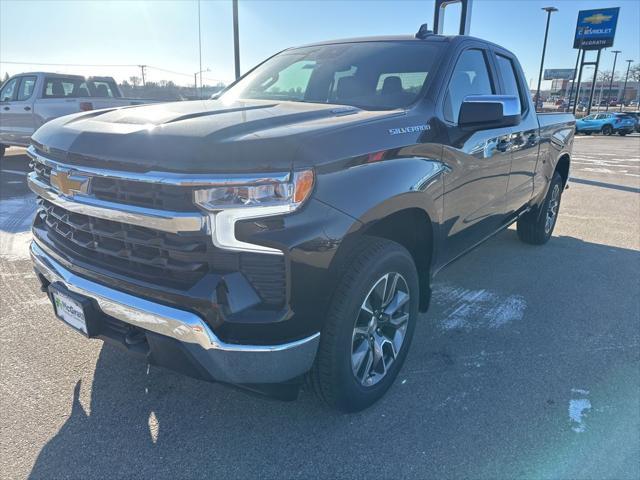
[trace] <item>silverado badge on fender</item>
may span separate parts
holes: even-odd
[[[388,133],[391,135],[405,134],[410,133],[426,131],[430,130],[430,126],[425,124],[422,125],[410,126],[409,127],[393,128],[388,129]]]

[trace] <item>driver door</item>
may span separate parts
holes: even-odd
[[[458,115],[464,98],[470,95],[489,95],[497,93],[496,75],[488,53],[484,48],[469,48],[461,53],[451,76],[444,99],[443,114],[449,133],[449,144],[444,146],[443,161],[451,170],[445,177],[444,218],[446,258],[450,261],[483,240],[497,230],[502,224],[506,210],[505,202],[511,164],[511,127],[495,128],[468,132],[457,126]]]

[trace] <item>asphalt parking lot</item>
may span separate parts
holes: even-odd
[[[512,227],[442,272],[435,283],[433,306],[418,325],[409,358],[390,393],[371,409],[355,415],[337,414],[325,408],[306,390],[295,403],[283,403],[252,396],[220,385],[204,383],[132,361],[126,354],[93,340],[89,342],[55,319],[44,293],[40,292],[28,259],[29,224],[36,205],[24,182],[28,162],[23,150],[10,149],[0,165],[0,475],[4,478],[359,478],[485,478],[638,479],[640,473],[640,135],[624,137],[578,136],[575,142],[570,189],[564,194],[554,238],[544,248],[520,244]]]

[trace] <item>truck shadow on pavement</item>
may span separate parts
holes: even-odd
[[[347,415],[331,412],[304,389],[296,402],[285,403],[252,396],[223,386],[201,382],[131,361],[126,353],[103,345],[90,386],[79,381],[69,395],[73,405],[69,419],[40,452],[30,478],[282,478],[298,477],[349,478],[438,478],[591,477],[632,478],[640,474],[635,454],[640,450],[637,434],[638,372],[638,296],[629,296],[629,282],[639,283],[640,255],[633,250],[586,242],[570,237],[555,237],[543,248],[520,244],[510,229],[443,272],[435,284],[433,306],[417,327],[410,355],[393,388],[382,401],[362,413]],[[583,430],[576,430],[568,413],[575,392],[589,392],[592,409]],[[90,405],[82,406],[80,392],[90,387]]]

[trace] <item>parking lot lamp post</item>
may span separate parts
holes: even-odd
[[[626,72],[624,84],[622,92],[622,100],[620,103],[619,111],[622,111],[624,104],[624,103],[626,96],[626,89],[628,78],[630,71],[630,67],[632,62],[633,62],[632,58],[625,61],[628,63],[628,67]]]
[[[240,76],[240,63],[239,40],[239,34],[238,11],[238,0],[232,0],[232,11],[234,46],[234,57],[235,77],[236,81]]]
[[[540,98],[540,93],[544,62],[550,21],[551,13],[558,11],[558,9],[554,7],[545,7],[543,8],[547,13],[547,19],[544,40],[539,75],[536,94],[535,99],[536,105],[536,109]]]
[[[611,74],[609,86],[608,90],[606,106],[605,111],[608,111],[609,107],[611,92],[613,80],[615,76],[615,70],[617,58],[618,54],[622,52],[619,50],[615,50],[611,52],[615,54],[614,59],[613,66]]]

